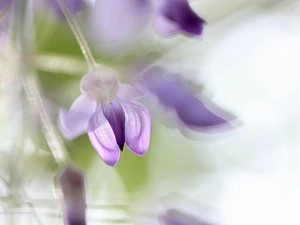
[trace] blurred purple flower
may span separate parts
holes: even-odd
[[[143,29],[148,21],[150,10],[150,2],[147,0],[97,0],[92,10],[91,15],[91,29],[95,37],[95,41],[101,41],[103,46],[110,48],[118,47],[122,46],[136,36],[139,31]]]
[[[206,22],[195,13],[191,8],[187,0],[159,0],[159,3],[157,4],[154,16],[154,26],[160,34],[165,36],[172,35],[179,32],[183,32],[190,35],[201,35],[202,33],[203,27]]]
[[[144,155],[147,151],[149,146],[151,131],[151,118],[147,109],[141,104],[132,100],[139,94],[130,85],[119,85],[118,79],[116,73],[112,70],[103,68],[86,75],[82,78],[81,85],[82,95],[76,99],[69,111],[64,109],[60,110],[59,121],[61,130],[65,137],[69,138],[73,138],[81,134],[87,130],[91,143],[98,152],[106,164],[113,166],[118,162],[120,155],[120,151],[122,151],[125,143],[132,152],[138,155]]]
[[[191,216],[183,213],[176,210],[169,210],[158,218],[163,225],[213,225],[210,223],[206,222],[206,221],[194,218]]]
[[[84,6],[85,2],[84,0],[63,0],[64,3],[71,14],[75,14],[79,12],[82,7]],[[53,10],[57,17],[62,19],[65,18],[63,12],[60,7],[60,6],[57,1],[58,0],[46,0],[46,2],[51,8]]]
[[[64,199],[66,215],[66,220],[69,225],[86,225],[86,205],[85,196],[84,177],[82,173],[78,170],[74,168],[70,167],[66,167],[59,177],[59,181],[62,191]]]
[[[173,76],[162,68],[155,66],[149,69],[143,74],[141,82],[142,84],[148,91],[156,96],[160,103],[167,107],[175,110],[178,117],[184,124],[192,128],[211,128],[222,125],[228,125],[228,121],[217,114],[213,113],[213,111],[220,111],[223,116],[225,113],[219,109],[206,99],[203,96],[200,98],[195,97],[188,88],[185,82],[177,76],[173,75]]]

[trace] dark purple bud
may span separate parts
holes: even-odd
[[[163,225],[213,225],[210,223],[206,222],[206,221],[194,218],[190,215],[185,214],[176,210],[168,210],[168,211],[161,216],[160,216],[159,220],[161,221]]]
[[[208,100],[203,97],[199,98],[195,97],[193,93],[189,89],[186,82],[178,76],[170,74],[160,67],[152,67],[144,73],[143,78],[143,84],[149,91],[153,93],[164,106],[171,108],[175,110],[180,120],[185,124],[192,127],[207,128],[215,126],[227,124],[229,122],[220,116],[213,112],[219,111],[223,115],[225,114]]]
[[[75,14],[79,12],[82,7],[84,6],[85,2],[84,0],[63,0],[64,3],[67,8],[71,14]],[[58,17],[62,19],[65,18],[63,12],[60,7],[60,6],[57,1],[58,0],[46,0],[46,3],[51,7]]]
[[[181,31],[191,35],[201,35],[202,33],[203,27],[206,22],[193,11],[190,6],[187,0],[161,0],[157,8],[157,11],[154,18],[154,24],[157,30],[163,35],[171,35]]]
[[[109,123],[113,131],[118,145],[120,150],[123,151],[124,146],[125,142],[125,114],[123,109],[120,103],[116,101],[112,101],[110,102],[106,102],[102,104],[102,110],[105,117]]]
[[[64,198],[65,205],[66,219],[68,225],[86,225],[86,204],[85,197],[84,176],[80,171],[75,168],[71,167],[66,167],[60,175],[59,180]]]

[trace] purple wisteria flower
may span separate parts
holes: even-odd
[[[65,219],[68,225],[86,225],[86,205],[85,196],[84,177],[82,173],[78,170],[72,167],[66,167],[59,177],[59,181],[62,191],[64,199],[65,207]]]
[[[161,35],[166,36],[175,34],[179,32],[183,32],[189,35],[201,35],[202,33],[203,27],[206,22],[193,11],[190,6],[187,0],[159,0],[158,4],[157,4],[154,16],[153,24],[156,29]]]
[[[113,70],[106,68],[102,68],[83,76],[81,83],[81,89],[83,94],[75,100],[69,111],[64,109],[60,110],[59,121],[61,130],[65,137],[71,139],[81,134],[87,130],[91,142],[106,164],[113,166],[118,162],[120,155],[120,151],[122,151],[125,143],[132,152],[138,155],[144,155],[147,151],[149,146],[151,131],[151,118],[147,109],[141,104],[132,100],[137,96],[134,88],[128,85],[119,84],[117,76]]]
[[[168,108],[173,109],[176,113],[181,122],[182,122],[187,126],[191,128],[195,128],[206,129],[219,127],[222,125],[228,125],[228,120],[232,120],[236,119],[232,116],[230,116],[218,107],[213,105],[209,100],[202,96],[196,97],[189,89],[186,82],[178,76],[171,74],[161,67],[153,66],[148,69],[143,75],[141,81],[142,87],[146,88],[147,91],[158,99],[161,104]]]

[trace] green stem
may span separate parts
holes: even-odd
[[[91,71],[95,69],[97,66],[97,64],[93,56],[85,38],[84,37],[75,19],[69,11],[63,1],[64,0],[57,0],[57,1],[61,8],[73,32],[74,36],[75,36],[83,54],[87,63],[88,63],[89,67]]]

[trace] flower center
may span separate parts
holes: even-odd
[[[108,68],[100,68],[96,70],[87,74],[82,78],[81,83],[81,90],[93,98],[98,102],[104,102],[102,101],[113,99],[116,95],[118,88],[119,83],[118,81],[118,77],[115,71],[112,70]]]

